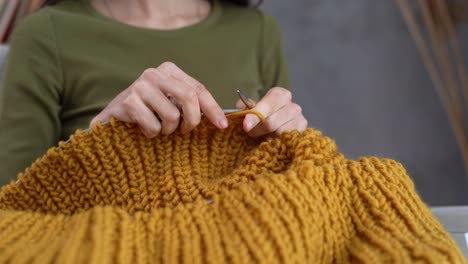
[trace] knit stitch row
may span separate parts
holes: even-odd
[[[109,125],[96,125],[87,134],[77,131],[68,144],[61,142],[58,148],[52,148],[20,176],[19,180],[4,187],[0,193],[0,263],[54,262],[63,263],[330,263],[464,263],[461,252],[415,191],[414,185],[401,164],[390,159],[362,158],[357,161],[347,159],[338,151],[335,142],[311,127],[301,133],[297,131],[284,132],[281,136],[259,139],[251,138],[243,131],[242,124],[245,114],[256,114],[250,110],[228,115],[229,128],[218,130],[204,117],[200,125],[189,134],[174,133],[147,140],[136,125],[111,120]]]

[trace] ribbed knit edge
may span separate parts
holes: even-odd
[[[417,194],[412,182],[401,164],[389,159],[363,158],[358,161],[347,160],[337,151],[335,143],[315,130],[309,129],[303,133],[293,132],[285,133],[278,139],[268,139],[253,149],[232,174],[232,178],[240,177],[245,180],[220,181],[206,196],[200,195],[192,202],[177,202],[164,208],[123,209],[112,206],[112,201],[106,206],[93,206],[75,213],[66,208],[60,208],[60,202],[81,194],[55,193],[60,183],[50,182],[50,186],[9,185],[0,192],[0,263],[52,262],[71,263],[302,263],[465,263],[459,249]],[[29,195],[45,195],[44,206],[65,212],[52,214],[25,211],[32,199],[18,198]],[[130,182],[139,182],[134,188],[110,197],[134,200],[144,197],[140,195],[146,185],[137,175]],[[104,193],[117,191],[119,183],[107,184],[109,189],[96,189],[95,192],[102,192],[101,199],[105,197]],[[128,164],[124,166],[152,166],[155,164]],[[18,209],[11,208],[15,202],[21,202]],[[21,175],[20,181],[27,182],[27,175]],[[52,151],[48,157],[52,159],[56,153]],[[202,162],[207,157],[199,157]]]

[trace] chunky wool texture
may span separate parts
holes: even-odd
[[[418,196],[413,184],[402,165],[390,159],[362,158],[358,161],[347,159],[338,152],[335,142],[310,127],[303,134],[296,131],[283,133],[279,138],[252,139],[242,130],[242,120],[248,111],[228,115],[229,129],[218,130],[204,118],[195,130],[185,135],[178,133],[147,140],[137,126],[113,120],[107,125],[98,124],[88,133],[77,132],[68,144],[61,142],[19,176],[19,180],[4,187],[0,193],[0,263],[48,262],[67,263],[276,263],[464,263],[461,253],[447,233]]]

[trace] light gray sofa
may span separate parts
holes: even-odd
[[[468,206],[445,206],[443,207],[432,207],[431,209],[433,213],[452,236],[452,237],[457,243],[461,249],[468,263]]]

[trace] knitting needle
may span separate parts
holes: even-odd
[[[255,102],[247,97],[246,95],[239,90],[237,90],[239,97],[244,104],[248,109],[252,109],[255,105]],[[237,109],[223,109],[224,114],[226,114],[238,112],[241,110]],[[88,132],[92,129],[90,128],[86,128],[88,129],[84,129],[80,132],[84,133]],[[102,122],[102,125],[106,125],[111,122],[109,121],[104,121],[106,122]],[[69,143],[70,141],[70,139],[69,139],[65,141],[65,143]]]
[[[255,107],[255,102],[251,99],[250,99],[243,93],[239,90],[237,90],[239,97],[246,107],[246,108],[251,109],[254,107]],[[223,109],[224,114],[234,113],[242,111],[239,109]],[[203,111],[201,114],[204,115]]]
[[[255,102],[247,97],[246,95],[239,90],[237,90],[237,92],[241,100],[248,109],[251,109],[255,107]]]

